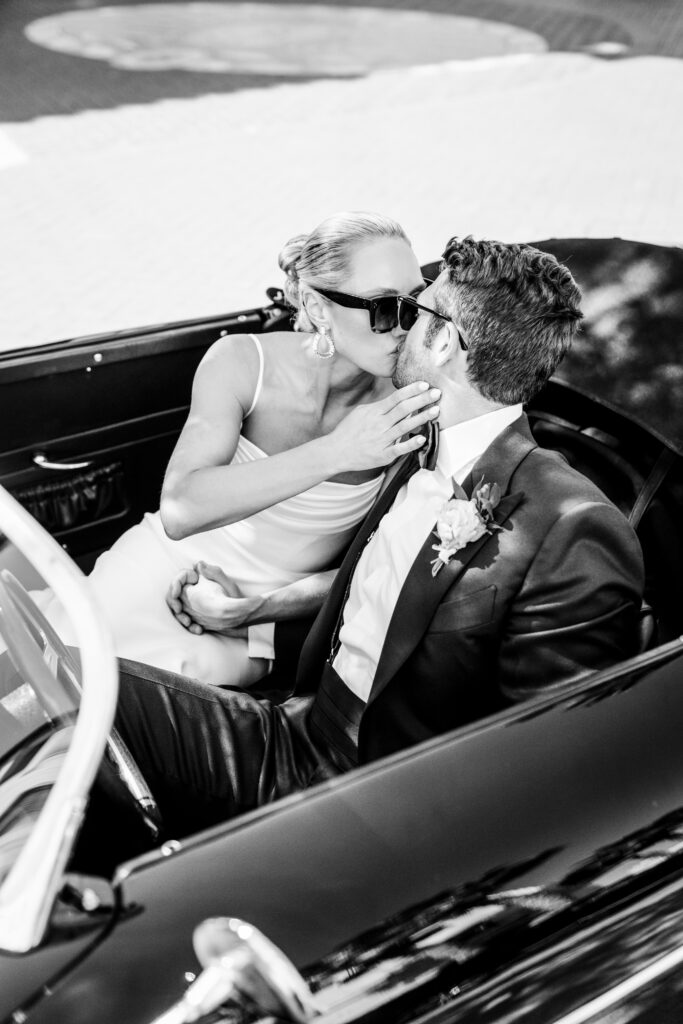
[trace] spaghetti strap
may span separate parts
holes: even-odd
[[[262,346],[258,337],[254,334],[247,335],[253,340],[257,350],[259,359],[259,368],[256,386],[252,402],[244,417],[245,419],[253,412],[259,398],[262,387],[264,371],[264,356]]]

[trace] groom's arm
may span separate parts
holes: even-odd
[[[257,600],[256,609],[250,619],[252,624],[271,622],[276,623],[289,620],[314,617],[322,605],[336,575],[337,569],[330,569],[307,577],[262,595]]]
[[[586,501],[565,512],[550,529],[532,562],[523,584],[512,603],[499,653],[499,686],[505,696],[515,701],[541,694],[583,672],[607,667],[637,652],[639,618],[644,582],[642,554],[634,531],[620,512],[612,505]]]
[[[293,685],[300,650],[317,613],[324,601],[337,571],[332,569],[305,577],[300,580],[261,595],[243,597],[230,579],[219,567],[201,563],[201,572],[193,569],[180,574],[172,583],[167,594],[169,608],[180,623],[193,633],[206,631],[247,639],[250,657],[260,657],[274,661],[278,687],[283,689]]]
[[[167,595],[167,602],[174,615],[188,628],[193,624],[205,630],[228,636],[246,636],[245,629],[259,625],[272,625],[281,621],[314,617],[324,602],[337,571],[333,569],[304,577],[300,580],[262,594],[246,597],[236,591],[236,587],[220,567],[200,563],[201,571],[188,570],[177,577]]]
[[[306,577],[293,583],[259,596],[257,608],[250,618],[247,633],[250,657],[265,657],[274,662],[279,686],[293,685],[299,654],[309,630],[328,593],[337,571],[333,569]]]
[[[279,688],[293,689],[295,683],[301,650],[319,611],[323,604],[338,570],[335,568],[300,581],[271,594],[265,606],[273,614],[273,643],[274,677]]]

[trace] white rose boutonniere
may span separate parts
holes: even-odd
[[[463,489],[456,485],[455,492],[462,495],[451,498],[442,507],[438,515],[435,535],[440,543],[432,547],[438,554],[431,564],[433,578],[448,563],[455,553],[484,535],[500,529],[493,521],[493,511],[500,502],[501,492],[498,484],[484,483],[483,477],[474,489],[471,498],[467,498]]]

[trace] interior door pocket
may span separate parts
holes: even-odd
[[[36,485],[12,490],[13,495],[49,533],[55,534],[117,517],[129,512],[130,504],[126,493],[123,468],[121,462],[116,461],[86,471],[82,471],[57,480],[48,480]]]

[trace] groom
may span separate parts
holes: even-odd
[[[401,299],[417,318],[401,349],[394,379],[396,386],[423,379],[442,391],[438,453],[432,450],[424,467],[413,454],[394,464],[386,485],[351,546],[301,652],[294,695],[278,705],[244,692],[211,688],[148,667],[122,663],[122,687],[117,725],[157,797],[172,834],[192,831],[486,715],[514,702],[545,693],[577,673],[609,665],[634,652],[644,572],[637,538],[622,515],[597,488],[556,454],[535,445],[522,409],[554,371],[571,342],[580,318],[579,292],[568,270],[549,255],[527,246],[467,239],[449,242],[439,278],[416,299]]]

